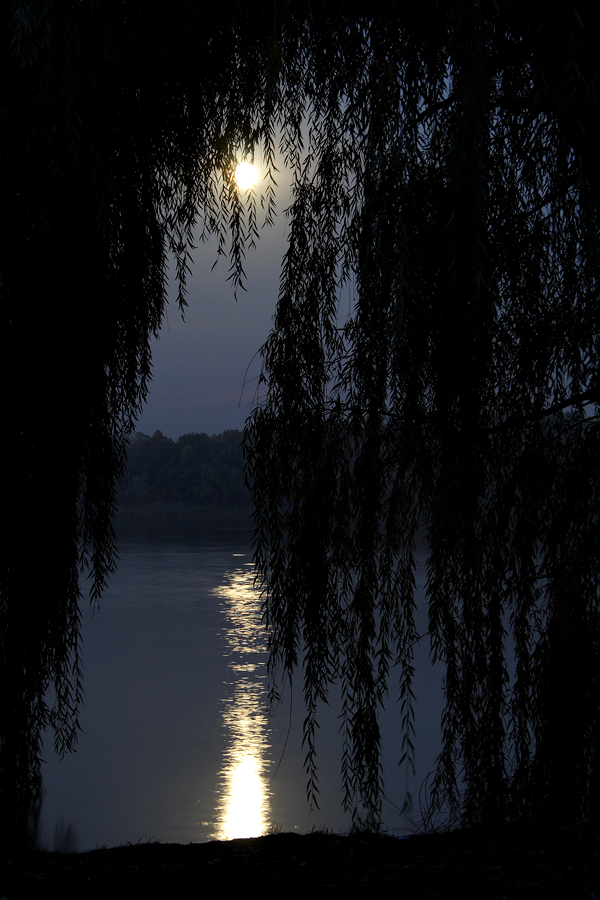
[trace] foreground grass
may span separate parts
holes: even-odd
[[[591,829],[565,831],[521,825],[496,831],[458,831],[400,839],[385,835],[359,834],[343,836],[318,833],[303,835],[281,833],[250,839],[184,845],[149,843],[72,854],[37,851],[20,858],[4,857],[0,879],[0,896],[10,900],[37,898],[164,898],[170,900],[193,897],[224,898],[265,897],[340,900],[350,898],[453,898],[485,900],[536,898],[582,898],[600,900],[600,834]]]

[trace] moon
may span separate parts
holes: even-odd
[[[258,179],[258,172],[256,168],[253,164],[246,162],[242,162],[237,167],[235,173],[235,181],[238,187],[242,190],[248,190],[255,185]]]

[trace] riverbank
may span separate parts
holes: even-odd
[[[521,826],[494,831],[460,831],[399,839],[383,835],[278,834],[250,839],[182,845],[147,843],[74,854],[35,851],[21,860],[5,858],[1,869],[0,896],[10,900],[89,898],[158,898],[172,900],[194,897],[242,898],[253,897],[343,900],[350,898],[421,900],[456,898],[462,900],[529,900],[533,898],[585,898],[589,900],[600,897],[600,834],[593,829],[564,831]]]
[[[115,523],[117,533],[126,533],[130,530],[142,526],[155,529],[157,533],[170,528],[197,528],[204,531],[235,530],[250,531],[254,528],[250,506],[228,507],[195,506],[183,504],[155,502],[143,505],[121,504],[116,516]]]

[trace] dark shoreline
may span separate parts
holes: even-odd
[[[521,824],[493,831],[476,830],[414,836],[401,839],[392,836],[360,833],[343,836],[319,833],[304,835],[283,833],[248,839],[188,845],[147,843],[74,854],[36,851],[21,858],[4,856],[0,884],[0,897],[15,900],[30,898],[152,898],[171,900],[200,896],[224,898],[261,897],[343,900],[350,898],[441,898],[492,900],[534,898],[600,898],[600,834],[591,828],[567,830]]]
[[[115,518],[116,533],[142,527],[157,529],[174,526],[184,528],[197,528],[203,531],[223,530],[252,531],[253,527],[252,511],[250,507],[219,507],[195,506],[180,504],[152,503],[141,506],[121,504]]]

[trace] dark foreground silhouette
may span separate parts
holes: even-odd
[[[565,831],[521,825],[497,831],[461,831],[403,839],[366,833],[344,836],[316,833],[302,836],[284,833],[249,839],[186,845],[147,843],[75,854],[36,851],[21,859],[5,858],[2,865],[0,896],[15,900],[22,898],[163,898],[167,900],[196,897],[224,899],[253,897],[343,900],[347,898],[445,898],[492,900],[532,898],[600,898],[600,834],[593,829]]]

